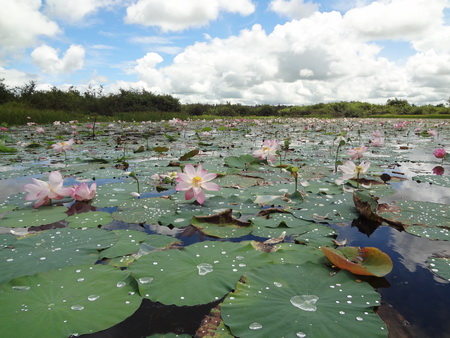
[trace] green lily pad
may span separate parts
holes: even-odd
[[[390,205],[384,205],[378,208],[378,214],[385,221],[404,228],[409,233],[418,236],[434,240],[450,240],[450,208],[445,204],[428,202],[410,201],[399,201]]]
[[[173,213],[175,209],[176,203],[168,199],[156,198],[148,198],[144,199],[139,199],[126,202],[120,205],[120,210],[113,213],[112,215],[114,219],[130,223],[145,223],[149,224],[154,223],[158,223],[159,218],[164,215]]]
[[[64,337],[95,332],[106,329],[124,320],[135,312],[139,307],[142,300],[134,288],[135,283],[131,283],[128,272],[101,265],[83,265],[79,266],[71,266],[30,276],[20,277],[0,286],[0,306],[3,310],[0,322],[2,329],[2,335],[15,338],[27,337]]]
[[[143,232],[130,230],[112,230],[118,237],[118,241],[112,246],[103,250],[100,254],[100,258],[113,258],[126,255],[133,254],[139,249],[140,243],[144,242],[149,236],[149,235]]]
[[[90,212],[75,214],[69,217],[65,220],[69,223],[69,227],[74,228],[93,228],[108,224],[113,221],[113,219],[110,213],[97,211],[92,211]]]
[[[380,295],[367,283],[355,283],[353,277],[344,271],[339,272],[331,277],[330,270],[321,265],[310,263],[299,265],[290,264],[278,265],[268,265],[246,273],[243,281],[237,284],[236,291],[228,295],[222,305],[222,318],[234,336],[245,337],[348,337],[349,333],[356,337],[365,337],[369,332],[371,337],[388,337],[387,328],[379,316],[374,313],[373,306],[379,306]]]
[[[89,264],[93,264],[97,261],[99,256],[98,251],[111,246],[117,241],[117,236],[113,233],[108,231],[97,229],[90,229],[82,230],[62,228],[44,231],[21,239],[15,242],[12,248],[6,248],[0,251],[0,267],[2,274],[0,277],[0,284],[8,281],[16,277],[28,275],[63,267],[67,265]]]
[[[15,243],[16,242],[16,238],[14,235],[8,234],[3,234],[1,235],[0,236],[0,250],[1,250]]]
[[[226,175],[216,179],[215,182],[222,187],[234,187],[245,188],[258,185],[265,181],[264,180],[258,177],[253,177],[241,175]]]
[[[45,206],[37,209],[29,208],[16,210],[9,213],[3,218],[0,221],[0,226],[5,227],[9,227],[13,228],[37,226],[49,224],[63,220],[68,217],[66,213],[67,208],[62,206]]]
[[[190,305],[205,304],[219,299],[232,290],[242,274],[250,268],[268,263],[268,254],[255,250],[251,244],[247,243],[217,242],[201,242],[186,247],[182,250],[168,250],[154,252],[139,258],[129,268],[138,282],[140,293],[143,297],[165,304]]]
[[[431,257],[427,260],[427,264],[430,270],[435,274],[441,278],[445,280],[450,281],[450,258],[448,257]]]

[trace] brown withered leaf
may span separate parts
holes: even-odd
[[[232,213],[232,209],[227,209],[216,214],[203,216],[193,216],[193,219],[203,222],[220,225],[226,225],[231,224],[244,227],[249,226],[252,224],[249,222],[240,221],[240,220],[233,218]]]

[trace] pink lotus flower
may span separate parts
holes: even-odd
[[[37,127],[35,131],[37,131],[35,132],[39,134],[43,134],[45,133],[45,129],[42,127]]]
[[[80,185],[74,185],[71,192],[71,197],[77,200],[78,201],[87,201],[91,200],[95,197],[96,193],[96,189],[97,187],[96,183],[93,183],[90,187],[84,182]]]
[[[372,139],[370,143],[371,145],[371,146],[375,147],[379,147],[383,146],[384,141],[383,140],[381,137],[376,137]]]
[[[209,173],[204,169],[203,169],[201,164],[198,165],[196,170],[191,164],[186,164],[184,169],[184,173],[179,173],[177,180],[178,183],[176,187],[176,191],[185,191],[185,199],[188,200],[194,197],[198,203],[202,204],[205,200],[205,194],[203,189],[208,190],[217,191],[221,188],[215,183],[209,182],[217,176],[215,173]]]
[[[33,208],[37,208],[43,205],[47,205],[51,203],[51,199],[60,200],[67,196],[70,196],[72,192],[72,188],[63,188],[63,179],[61,173],[58,171],[54,171],[50,173],[48,182],[43,181],[38,179],[32,178],[34,184],[25,184],[24,189],[28,194],[25,198],[25,200],[36,200]]]
[[[1,127],[0,130],[2,131],[6,131],[9,129],[5,127]]]
[[[347,151],[347,154],[351,156],[351,159],[355,159],[355,158],[359,159],[363,157],[365,152],[368,150],[368,147],[361,145],[360,147],[356,147],[351,149]]]
[[[436,158],[440,159],[444,159],[446,157],[446,153],[447,154],[445,149],[443,148],[439,148],[435,150],[434,151],[433,153]]]
[[[264,140],[262,149],[259,149],[253,152],[253,156],[258,158],[262,160],[265,159],[270,162],[274,162],[276,158],[276,156],[280,146],[279,142],[275,140]]]
[[[69,139],[71,140],[67,141],[58,142],[54,144],[52,144],[51,148],[57,152],[64,152],[67,150],[71,150],[74,143],[75,142],[74,139]]]
[[[438,136],[438,132],[436,130],[430,129],[426,131],[428,132],[428,134],[434,137],[437,137]]]

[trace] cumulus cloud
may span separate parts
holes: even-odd
[[[167,0],[163,1],[155,0],[139,0],[135,3],[128,7],[125,22],[129,24],[137,24],[147,26],[155,26],[159,27],[164,31],[181,31],[193,27],[199,27],[207,25],[211,21],[217,19],[221,11],[237,13],[243,15],[248,15],[252,13],[255,8],[251,0]]]
[[[31,80],[37,80],[37,77],[31,75],[27,73],[14,69],[6,69],[2,67],[0,67],[0,79],[5,79],[5,84],[10,87],[19,87],[23,85]]]
[[[35,48],[31,54],[33,60],[40,68],[44,73],[55,74],[66,73],[70,73],[80,69],[83,67],[85,54],[85,50],[82,46],[76,45],[71,45],[60,59],[57,50],[47,45],[42,45],[39,47]]]
[[[324,13],[316,12],[308,18],[295,20],[276,26],[271,33],[266,33],[260,25],[241,31],[239,35],[223,39],[216,38],[189,46],[174,58],[173,64],[156,69],[156,65],[161,59],[150,53],[138,61],[134,71],[139,75],[139,79],[153,86],[161,83],[167,91],[175,94],[185,102],[207,101],[212,102],[222,102],[226,101],[253,104],[258,103],[309,104],[318,102],[361,99],[381,103],[392,97],[408,98],[412,101],[423,99],[418,88],[427,80],[431,81],[449,60],[428,55],[426,59],[437,67],[430,69],[417,69],[413,74],[413,68],[425,61],[411,59],[409,67],[402,67],[379,55],[383,47],[361,38],[360,34],[356,34],[349,24],[348,17],[337,12]],[[414,79],[421,82],[411,83]]]
[[[58,25],[42,14],[39,10],[41,5],[41,1],[29,0],[3,0],[1,4],[0,17],[0,55],[16,49],[26,48],[35,44],[39,36],[45,36],[52,37],[61,32]]]
[[[49,16],[64,20],[67,22],[74,23],[82,21],[85,17],[94,13],[98,11],[99,9],[114,5],[119,1],[115,0],[79,0],[75,1],[59,0],[46,0],[45,5],[45,11]]]
[[[310,16],[310,15],[319,10],[319,5],[315,3],[311,2],[306,2],[306,4],[304,0],[272,0],[269,5],[269,9],[281,16],[286,17],[292,19],[298,19]]]
[[[443,20],[443,11],[449,4],[448,0],[388,0],[386,1],[376,1],[367,6],[353,9],[348,11],[345,15],[345,23],[367,39],[406,39],[417,38],[427,36],[432,28],[441,25]]]

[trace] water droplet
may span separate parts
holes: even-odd
[[[119,282],[115,285],[119,288],[124,287],[126,284],[126,282],[122,281],[120,282]]]
[[[100,296],[96,295],[90,295],[89,297],[88,295],[88,300],[90,301],[94,301],[100,298]]]
[[[363,318],[361,317],[356,317],[356,320],[359,321],[363,321]]]
[[[251,324],[250,323],[249,328],[252,330],[258,330],[262,328],[262,326],[260,323],[256,322],[255,322]]]
[[[30,286],[12,286],[12,289],[16,291],[28,291],[30,288]]]
[[[80,311],[84,309],[84,306],[80,305],[75,305],[71,306],[71,309],[76,311]]]
[[[306,311],[315,311],[317,310],[317,306],[315,304],[319,298],[320,297],[318,297],[314,295],[304,295],[298,296],[299,295],[292,297],[290,300],[291,304],[300,309]]]
[[[302,332],[298,332],[297,331],[296,336],[302,338],[306,337],[306,334]]]
[[[139,280],[138,280],[141,284],[145,284],[149,283],[153,281],[153,277],[141,277],[143,278],[139,278]]]
[[[213,271],[213,268],[211,264],[206,263],[202,263],[198,265],[197,266],[199,275],[205,275]]]
[[[282,283],[278,282],[274,282],[274,285],[277,287],[282,287]]]
[[[76,280],[79,282],[81,282],[85,280],[85,278],[80,278]]]
[[[41,257],[38,259],[42,260],[46,260],[46,257]]]
[[[343,311],[339,311],[339,314],[344,315],[346,313]]]

